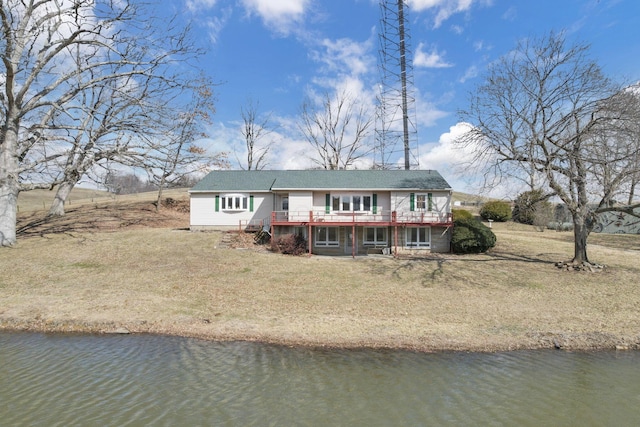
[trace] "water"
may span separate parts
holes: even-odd
[[[526,351],[491,354],[465,353],[429,354],[395,351],[329,351],[287,348],[249,343],[215,343],[190,339],[155,336],[104,336],[1,333],[0,338],[0,426],[433,426],[453,425],[514,426],[640,426],[640,354],[635,352],[570,353],[554,351]]]

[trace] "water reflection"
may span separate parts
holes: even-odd
[[[518,425],[522,426],[609,425],[637,425],[640,421],[640,355],[632,352],[583,354],[548,351],[483,354],[472,353],[430,354],[390,351],[327,351],[287,348],[247,343],[217,343],[171,337],[147,336],[93,336],[2,333],[0,342],[0,425],[88,426],[197,425],[247,426],[324,425],[365,426]]]

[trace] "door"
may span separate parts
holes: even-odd
[[[357,233],[353,227],[345,227],[345,240],[344,242],[345,254],[357,254]],[[353,247],[355,242],[355,248]]]

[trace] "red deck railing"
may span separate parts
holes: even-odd
[[[389,225],[419,224],[430,225],[448,225],[452,223],[452,213],[428,212],[411,212],[379,211],[375,214],[370,212],[337,212],[327,213],[324,211],[273,211],[271,218],[271,225],[294,225],[325,224],[350,225],[354,224]]]

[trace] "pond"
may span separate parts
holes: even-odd
[[[146,335],[56,335],[4,332],[0,337],[0,424],[15,426],[210,426],[401,426],[483,425],[490,426],[565,426],[640,425],[640,354],[636,352],[573,353],[557,351],[522,351],[502,353],[446,353],[426,354],[401,351],[347,350],[319,350],[237,342],[221,343],[174,337]]]

